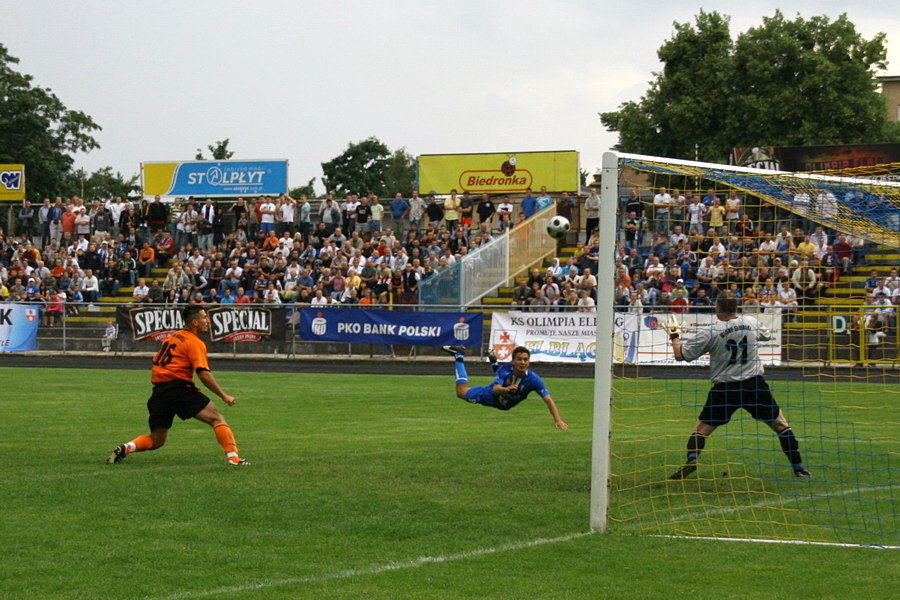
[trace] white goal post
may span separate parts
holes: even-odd
[[[618,191],[618,154],[606,151],[603,156],[600,200],[598,262],[597,271],[597,342],[595,346],[595,370],[590,511],[590,527],[592,531],[606,532],[608,523],[609,477],[610,463],[610,425],[613,353],[614,261],[616,243]]]

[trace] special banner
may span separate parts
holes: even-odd
[[[553,152],[534,152],[478,154],[421,155],[418,159],[419,192],[425,194],[433,192],[445,194],[454,189],[461,193],[465,191],[478,194],[523,193],[530,187],[537,192],[544,185],[550,192],[573,191],[579,189],[579,174],[578,153],[574,151],[557,151]]]
[[[445,345],[480,346],[482,337],[483,313],[431,313],[369,309],[329,308],[323,309],[305,308],[300,311],[301,337],[307,341],[329,341],[355,343],[437,346]]]
[[[36,350],[37,346],[36,342],[39,320],[39,310],[37,306],[21,304],[1,304],[0,309],[0,352],[22,352]]]
[[[511,311],[507,313],[496,312],[492,314],[490,344],[500,361],[509,360],[514,347],[523,346],[531,350],[531,362],[594,362],[596,354],[596,312],[529,312]],[[665,315],[648,313],[641,314],[616,312],[614,318],[613,361],[617,364],[677,365],[708,364],[709,356],[705,355],[692,363],[675,361],[664,325]],[[760,344],[760,357],[765,365],[778,365],[781,360],[781,336],[779,315],[755,315],[761,325],[772,332],[772,340]],[[686,338],[699,328],[710,326],[715,318],[711,313],[710,314],[678,315]]]
[[[172,162],[142,162],[143,183],[144,195],[212,197],[223,197],[269,195],[277,195],[288,192],[288,183],[287,176],[288,164],[287,160],[258,160],[254,161],[194,161]]]
[[[25,164],[0,164],[0,201],[21,201],[25,199]]]
[[[214,342],[256,342],[264,340],[282,341],[286,340],[286,311],[282,308],[220,306],[205,307],[210,319],[209,339]],[[117,322],[120,332],[131,331],[132,339],[156,341],[163,340],[184,327],[180,307],[144,306],[121,306],[117,308]]]

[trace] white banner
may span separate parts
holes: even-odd
[[[496,312],[492,315],[490,345],[501,362],[509,360],[514,346],[524,346],[530,350],[532,362],[559,362],[578,363],[593,362],[595,358],[596,330],[596,312],[529,312],[511,311],[507,313]],[[654,313],[622,313],[615,313],[613,360],[617,364],[676,365],[683,366],[708,364],[710,358],[706,355],[691,363],[675,361],[665,329],[665,315]],[[780,315],[756,315],[761,326],[768,328],[772,333],[772,340],[760,344],[760,357],[765,365],[778,365],[781,361],[781,326]],[[710,326],[715,318],[713,314],[677,315],[687,338],[698,328]]]
[[[0,309],[0,352],[19,352],[36,350],[36,342],[40,313],[38,307],[34,305],[14,304],[1,304]]]

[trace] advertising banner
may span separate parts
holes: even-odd
[[[287,170],[288,166],[287,160],[257,160],[253,161],[193,161],[171,162],[142,162],[143,185],[144,195],[212,197],[254,196],[261,195],[277,195],[288,192]]]
[[[578,153],[574,151],[557,151],[553,152],[534,152],[479,154],[422,155],[418,157],[419,194],[427,194],[433,191],[443,195],[454,189],[461,193],[465,191],[475,194],[521,193],[530,188],[536,191],[545,185],[549,192],[574,191],[579,189],[579,176]]]
[[[900,144],[856,144],[852,145],[806,146],[779,147],[763,146],[748,148],[733,148],[731,158],[732,164],[745,167],[796,172],[823,171],[837,171],[900,162]]]
[[[481,313],[432,313],[367,309],[333,308],[320,309],[304,307],[301,311],[301,337],[307,341],[326,341],[379,344],[433,346],[446,345],[481,346],[483,317]]]
[[[0,201],[21,201],[25,199],[25,165],[21,164],[0,164]]]
[[[511,311],[507,313],[496,312],[492,315],[490,344],[500,361],[508,361],[515,346],[524,346],[530,350],[532,362],[593,362],[595,358],[596,326],[596,312],[529,312]],[[690,363],[674,360],[664,322],[666,315],[627,313],[616,312],[614,332],[613,361],[618,364],[677,365],[708,365],[708,354]],[[760,324],[772,332],[772,340],[760,343],[759,353],[764,365],[778,365],[781,361],[781,330],[780,315],[755,315]],[[716,317],[711,314],[686,314],[678,316],[686,339],[698,328],[710,326]]]
[[[286,340],[286,312],[283,308],[218,306],[211,305],[206,308],[210,321],[209,340],[215,342],[256,342],[264,340],[282,341]],[[158,341],[165,339],[184,326],[181,314],[181,308],[161,306],[119,306],[117,310],[117,322],[120,332],[131,332],[132,340],[143,340]]]
[[[34,305],[16,304],[1,304],[0,309],[0,352],[22,352],[36,350],[37,346],[36,342],[40,313],[38,307]]]

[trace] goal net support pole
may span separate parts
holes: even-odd
[[[618,190],[618,156],[610,151],[603,154],[600,202],[597,283],[597,299],[596,306],[597,328],[595,351],[595,371],[590,514],[590,527],[593,532],[607,532],[608,515],[610,460],[610,426],[613,354],[614,260],[616,245]]]

